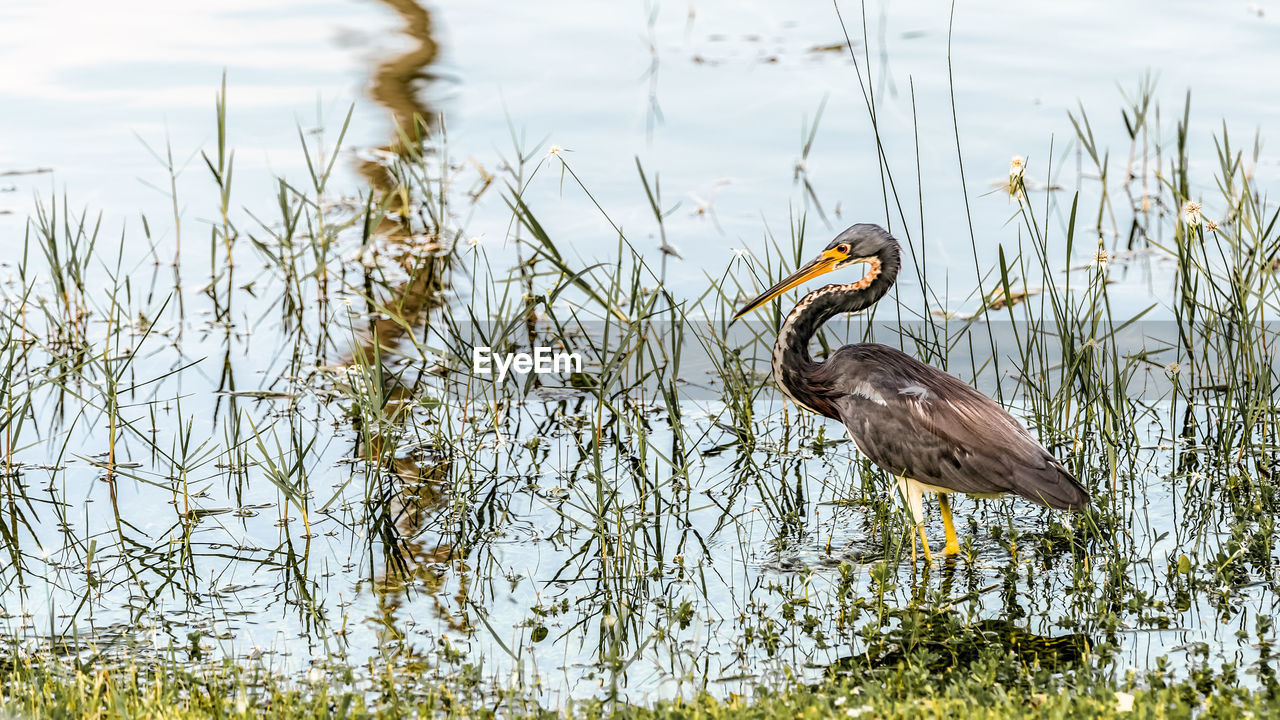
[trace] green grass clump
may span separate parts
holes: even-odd
[[[1240,688],[1232,671],[1211,672],[1181,683],[1165,684],[1152,674],[1141,684],[1084,674],[1062,676],[1039,690],[1007,686],[992,680],[979,664],[939,678],[905,661],[872,677],[831,679],[816,685],[785,683],[779,688],[757,691],[756,697],[717,697],[704,691],[690,698],[662,701],[650,707],[593,700],[573,702],[559,710],[549,710],[526,690],[479,694],[474,686],[454,683],[418,683],[386,675],[363,690],[336,677],[301,683],[264,669],[231,664],[196,671],[182,664],[83,671],[13,662],[0,672],[0,717],[185,719],[190,718],[380,718],[395,717],[674,720],[853,718],[1173,718],[1280,717],[1280,703],[1273,692]]]

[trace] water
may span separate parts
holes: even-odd
[[[975,557],[918,578],[906,558],[887,489],[855,455],[836,424],[796,415],[768,391],[754,399],[756,447],[739,443],[734,405],[718,391],[715,353],[690,352],[681,368],[680,421],[663,408],[662,383],[628,375],[660,363],[629,360],[617,383],[640,401],[598,429],[602,403],[589,387],[496,391],[482,379],[420,374],[441,358],[421,355],[394,321],[381,322],[378,334],[408,360],[353,361],[367,342],[361,292],[367,284],[417,328],[446,282],[445,315],[478,310],[518,255],[501,169],[521,152],[542,169],[523,197],[575,268],[617,258],[617,225],[658,274],[660,234],[635,164],[660,177],[665,236],[678,252],[664,272],[676,299],[694,299],[726,272],[752,290],[741,247],[764,259],[770,233],[787,247],[792,218],[808,212],[806,255],[851,221],[880,221],[907,237],[934,293],[926,304],[918,275],[904,270],[898,293],[907,321],[930,310],[973,311],[977,273],[1029,243],[1004,184],[1013,155],[1029,157],[1028,177],[1067,189],[1047,193],[1054,269],[1088,262],[1097,241],[1079,239],[1069,264],[1061,240],[1072,189],[1094,208],[1100,193],[1065,113],[1082,105],[1117,158],[1129,148],[1116,108],[1149,68],[1158,69],[1161,145],[1168,152],[1185,88],[1193,88],[1191,166],[1197,194],[1213,192],[1211,136],[1224,116],[1238,144],[1275,115],[1276,78],[1222,71],[1223,44],[1262,68],[1273,58],[1273,16],[1255,8],[967,5],[957,9],[949,52],[967,185],[959,183],[948,62],[949,16],[933,7],[868,6],[865,57],[860,7],[841,6],[863,74],[876,96],[881,136],[904,201],[886,214],[875,141],[836,14],[829,4],[520,5],[461,3],[428,7],[392,0],[273,6],[232,3],[83,8],[74,3],[12,3],[0,12],[0,66],[30,69],[0,76],[0,138],[0,171],[52,170],[0,178],[0,247],[17,259],[28,217],[53,192],[104,216],[105,261],[90,268],[95,288],[113,268],[123,226],[122,275],[131,281],[122,317],[99,297],[85,335],[114,349],[73,369],[72,379],[33,388],[6,499],[27,504],[6,514],[26,572],[3,574],[7,634],[31,648],[74,633],[120,652],[265,658],[286,672],[374,658],[452,678],[473,663],[496,685],[538,680],[548,702],[613,692],[640,701],[702,686],[727,694],[798,668],[811,675],[868,645],[860,624],[922,603],[971,621],[1009,619],[1044,637],[1080,632],[1094,646],[1115,645],[1115,665],[1147,668],[1163,652],[1253,662],[1253,622],[1275,608],[1274,568],[1224,555],[1230,576],[1209,569],[1234,528],[1273,544],[1268,529],[1203,515],[1184,527],[1174,513],[1222,490],[1196,495],[1193,475],[1172,450],[1180,401],[1161,384],[1116,464],[1099,438],[1079,437],[1096,492],[1123,466],[1120,501],[1136,519],[1089,533],[1097,565],[1082,572],[1061,522],[1022,503],[959,503]],[[305,252],[293,276],[269,260],[276,175],[307,185],[299,128],[316,156],[334,143],[349,107],[353,118],[326,199],[335,219],[387,181],[374,160],[398,149],[392,125],[420,114],[451,160],[448,227],[465,246],[454,269],[422,273],[412,233],[383,229],[383,258],[362,271],[361,228],[335,222],[328,303],[317,303]],[[209,260],[219,197],[199,152],[215,153],[214,99],[225,70],[235,168],[233,218],[240,231],[235,279]],[[1116,266],[1110,295],[1121,318],[1156,303],[1152,318],[1173,318],[1175,265],[1155,254]],[[959,344],[948,366],[1005,398],[1065,453],[1071,438],[1049,437],[1056,415]],[[8,367],[34,384],[74,353],[43,342]],[[178,240],[164,151],[172,146],[183,248],[176,273],[169,268]],[[1146,325],[1148,350],[1179,336],[1171,323]],[[1275,158],[1263,153],[1252,174],[1259,188],[1275,182]],[[435,350],[451,341],[435,319],[420,344]],[[1036,560],[1017,562],[1007,540],[1017,530]],[[1168,572],[1191,545],[1201,549],[1191,573]],[[996,341],[1007,373],[1017,342]],[[594,347],[607,330],[598,320],[584,328]],[[114,468],[104,467],[112,433],[120,436]],[[923,214],[914,194],[918,139]],[[1154,167],[1138,181],[1159,196]],[[592,195],[559,170],[562,157]],[[821,107],[812,149],[802,149]],[[129,425],[111,428],[110,407]]]
[[[670,269],[680,281],[705,283],[701,268],[724,266],[731,248],[760,246],[765,225],[783,235],[789,208],[805,206],[793,179],[804,132],[825,97],[828,104],[806,167],[834,229],[862,219],[885,220],[872,136],[851,62],[843,52],[818,50],[844,41],[830,3],[799,3],[784,10],[761,3],[635,4],[621,8],[569,2],[521,8],[475,2],[432,7],[430,26],[440,54],[411,84],[424,108],[444,111],[459,161],[474,158],[490,169],[512,153],[509,124],[527,136],[529,146],[542,140],[571,149],[575,167],[640,248],[656,246],[632,157],[661,174],[667,203],[681,202],[667,230],[687,261]],[[230,82],[230,127],[247,196],[271,190],[270,174],[302,171],[295,126],[337,128],[348,105],[355,103],[354,139],[361,147],[387,142],[390,132],[386,109],[369,97],[369,77],[412,53],[419,41],[406,37],[394,2],[297,3],[264,11],[251,3],[135,4],[118,9],[86,9],[75,3],[10,3],[3,12],[5,67],[30,69],[4,75],[0,98],[6,108],[0,163],[6,169],[53,168],[53,177],[20,178],[15,196],[5,196],[7,238],[19,237],[32,192],[65,187],[76,201],[126,219],[167,204],[137,179],[165,186],[165,175],[134,134],[159,147],[170,134],[195,219],[207,185],[194,151],[213,142],[213,99],[223,69]],[[1275,17],[1243,6],[1223,10],[1194,3],[1019,9],[991,1],[958,8],[952,42],[957,114],[983,250],[1009,238],[1007,198],[981,195],[1006,174],[1010,156],[1028,156],[1036,179],[1057,161],[1059,181],[1074,179],[1075,159],[1050,156],[1050,137],[1062,154],[1072,134],[1065,112],[1080,104],[1093,109],[1103,137],[1120,137],[1117,85],[1131,89],[1146,71],[1158,72],[1166,119],[1171,121],[1186,88],[1195,89],[1192,128],[1204,142],[1224,118],[1243,140],[1276,114],[1276,79],[1245,73],[1224,76],[1210,49],[1226,46],[1264,67],[1276,53],[1270,41]],[[866,10],[874,76],[889,153],[910,168],[913,83],[920,138],[930,256],[965,288],[968,244],[961,218],[948,83],[948,15],[933,8],[872,5]],[[569,192],[555,207],[552,230],[586,248],[613,235],[581,194]],[[501,200],[491,192],[466,231],[501,247],[506,233]],[[842,9],[861,53],[858,5]],[[1274,179],[1277,165],[1269,158],[1258,170],[1259,180]],[[1196,159],[1212,163],[1211,145]]]

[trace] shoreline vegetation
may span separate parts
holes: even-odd
[[[182,720],[189,718],[390,718],[403,717],[598,720],[677,720],[851,718],[1196,718],[1280,717],[1280,703],[1274,681],[1265,688],[1242,689],[1233,669],[1198,671],[1193,679],[1169,682],[1157,673],[1115,681],[1082,672],[1057,675],[1047,682],[1020,683],[997,670],[1006,660],[993,652],[964,667],[934,675],[911,661],[862,677],[830,677],[814,685],[786,681],[756,690],[754,695],[718,698],[705,693],[646,705],[610,703],[602,699],[572,700],[551,705],[525,690],[503,690],[380,672],[373,680],[354,681],[351,670],[315,674],[311,682],[283,677],[265,669],[233,664],[196,670],[181,662],[83,672],[66,668],[9,663],[0,669],[0,717]],[[1043,674],[1027,669],[1028,678]]]

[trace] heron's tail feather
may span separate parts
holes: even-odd
[[[1018,494],[1032,501],[1050,508],[1060,510],[1080,510],[1089,504],[1091,498],[1087,490],[1080,482],[1055,460],[1052,460],[1036,479],[1038,482],[1030,483],[1017,489]]]

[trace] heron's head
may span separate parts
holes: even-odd
[[[782,280],[748,303],[734,316],[735,320],[788,291],[806,282],[837,269],[860,263],[869,263],[872,269],[860,282],[868,284],[880,273],[880,256],[887,250],[898,247],[898,243],[882,228],[873,224],[857,224],[840,233],[818,256],[789,276]]]

